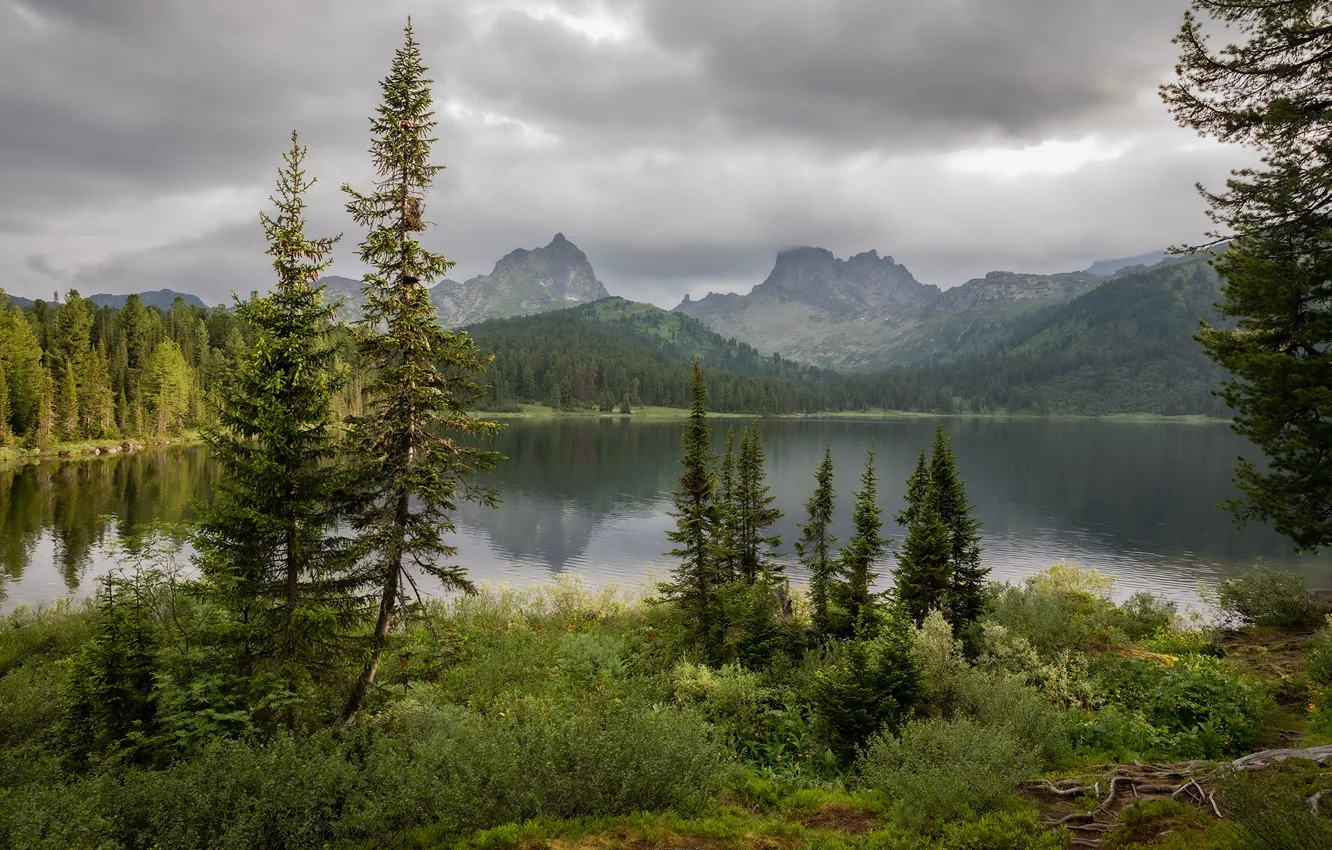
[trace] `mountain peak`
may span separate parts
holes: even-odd
[[[779,252],[772,273],[751,293],[775,292],[836,315],[851,317],[916,315],[923,309],[937,289],[918,282],[905,267],[896,263],[891,256],[880,257],[876,249],[862,252],[845,260],[839,259],[828,249],[804,246]]]
[[[498,261],[490,274],[478,276],[460,284],[436,287],[431,294],[445,326],[461,326],[485,320],[554,310],[609,297],[604,285],[598,280],[586,255],[560,231],[545,247],[512,250]]]

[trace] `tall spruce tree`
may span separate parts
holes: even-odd
[[[816,488],[806,505],[807,522],[800,525],[801,537],[794,545],[800,562],[810,572],[810,590],[814,624],[821,638],[828,634],[830,622],[829,615],[830,587],[835,578],[836,560],[833,552],[836,542],[832,527],[835,499],[833,484],[834,469],[830,444],[826,444],[822,462],[815,474]]]
[[[1213,220],[1229,232],[1210,234],[1217,243],[1229,238],[1228,248],[1212,263],[1225,282],[1219,315],[1238,321],[1231,327],[1203,326],[1198,338],[1208,355],[1232,375],[1218,394],[1235,412],[1233,430],[1254,442],[1268,458],[1263,466],[1241,458],[1234,476],[1241,496],[1224,504],[1240,522],[1271,522],[1302,551],[1332,545],[1332,262],[1332,205],[1332,4],[1325,0],[1193,0],[1175,42],[1181,51],[1177,81],[1162,87],[1163,98],[1180,124],[1224,142],[1249,145],[1263,154],[1262,166],[1233,172],[1223,192],[1202,191]],[[1208,17],[1241,41],[1215,51],[1206,35]]]
[[[41,388],[33,431],[33,436],[36,442],[40,446],[49,444],[55,437],[54,394],[54,383],[49,373],[43,372],[41,378]]]
[[[925,449],[920,449],[917,464],[912,474],[907,480],[907,486],[904,498],[907,506],[896,515],[896,522],[900,525],[908,527],[916,521],[931,493],[931,473]]]
[[[112,393],[105,347],[100,344],[85,357],[78,383],[78,403],[80,426],[84,434],[91,438],[101,438],[111,436],[115,431],[114,398]]]
[[[718,578],[723,583],[735,580],[739,573],[739,533],[740,507],[737,503],[735,442],[734,427],[730,426],[727,431],[724,451],[720,459],[717,478],[716,511],[716,540],[718,564]]]
[[[65,359],[61,368],[54,403],[54,434],[58,440],[73,440],[79,438],[79,403],[74,361]]]
[[[12,441],[13,436],[12,423],[12,414],[8,379],[3,362],[0,359],[0,446],[8,446]]]
[[[951,572],[943,609],[956,629],[976,621],[982,612],[986,579],[990,571],[981,565],[980,524],[972,515],[973,508],[965,491],[965,485],[958,472],[950,441],[939,422],[931,454],[929,477],[933,490],[932,501],[939,520],[947,528],[950,545]]]
[[[877,479],[875,467],[875,448],[871,445],[864,470],[861,476],[861,488],[854,494],[853,511],[853,530],[847,546],[842,549],[839,557],[837,595],[840,609],[839,614],[845,619],[836,626],[840,636],[849,636],[863,617],[872,612],[879,594],[871,589],[878,576],[873,570],[875,563],[887,552],[889,540],[881,536],[883,522],[877,499]]]
[[[736,524],[739,578],[750,584],[772,575],[776,570],[772,557],[774,550],[780,546],[780,536],[767,533],[772,525],[782,516],[782,512],[771,506],[775,500],[767,484],[761,432],[757,422],[753,422],[743,433],[736,471],[736,483],[733,504],[738,520]]]
[[[671,514],[676,523],[675,529],[667,532],[667,538],[677,546],[666,554],[678,559],[671,581],[659,587],[664,596],[677,602],[688,618],[696,639],[710,649],[716,646],[717,592],[723,581],[718,565],[716,483],[710,430],[707,421],[707,386],[699,362],[694,360],[691,386],[691,413],[682,437],[682,472],[678,488],[673,495],[675,509]]]
[[[205,438],[223,473],[214,501],[205,509],[195,541],[201,569],[218,600],[230,611],[246,661],[267,657],[319,667],[335,659],[355,608],[350,584],[355,552],[334,534],[338,519],[335,498],[337,470],[332,464],[337,448],[330,403],[345,379],[334,370],[333,308],[324,301],[324,286],[317,282],[337,238],[311,238],[305,234],[305,194],[314,183],[303,171],[304,150],[293,133],[272,201],[276,212],[260,214],[277,278],[272,294],[235,304],[237,313],[258,335],[230,381],[220,389],[215,426],[204,430]]]
[[[932,485],[915,509],[901,549],[898,554],[894,577],[895,581],[894,598],[909,614],[918,625],[931,610],[946,610],[953,576],[952,549],[948,525],[943,522],[936,508]]]
[[[470,336],[441,328],[427,286],[442,277],[453,264],[443,256],[426,250],[413,234],[425,231],[424,194],[442,167],[430,162],[435,122],[429,81],[409,20],[389,73],[381,82],[382,101],[371,121],[371,155],[378,178],[373,190],[364,193],[345,185],[347,209],[357,223],[370,229],[359,247],[359,258],[374,271],[364,276],[361,355],[374,377],[366,389],[366,413],[351,421],[350,445],[357,486],[350,519],[370,556],[364,579],[377,590],[378,611],[368,656],[343,712],[343,724],[351,723],[373,683],[399,601],[415,580],[408,568],[417,567],[434,576],[447,589],[472,590],[462,567],[444,562],[457,552],[442,535],[455,530],[452,516],[461,500],[496,506],[497,493],[472,481],[473,473],[495,467],[502,457],[477,447],[474,440],[493,436],[502,426],[470,416],[468,412],[488,391],[475,377],[487,367]]]

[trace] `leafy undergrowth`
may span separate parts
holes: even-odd
[[[1060,566],[1019,586],[992,587],[982,619],[961,636],[936,612],[917,625],[885,612],[877,633],[820,646],[810,638],[802,596],[787,619],[763,619],[766,591],[730,595],[728,639],[711,658],[690,646],[679,611],[569,582],[522,591],[503,588],[426,607],[395,638],[363,717],[348,731],[327,728],[347,682],[334,679],[247,692],[170,639],[180,622],[206,637],[208,602],[150,582],[133,585],[137,609],[104,604],[20,611],[0,620],[0,846],[101,848],[536,848],[941,850],[1332,847],[1332,771],[1306,762],[1232,775],[1223,765],[1264,746],[1321,744],[1332,729],[1332,630],[1258,628],[1221,632],[1188,622],[1160,599],[1111,603],[1107,578]],[[102,657],[152,670],[151,685],[83,675]],[[130,734],[110,738],[126,706],[139,713]],[[1315,815],[1311,799],[1326,788],[1328,803]],[[277,705],[247,709],[252,693]]]

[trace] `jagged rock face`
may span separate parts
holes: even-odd
[[[993,270],[982,278],[942,291],[931,309],[970,309],[989,302],[1034,299],[1068,300],[1087,291],[1104,282],[1104,278],[1087,272],[1078,272],[1050,275],[1035,275]]]
[[[430,289],[430,296],[445,327],[456,327],[485,320],[555,310],[609,297],[604,285],[598,280],[585,254],[561,234],[557,234],[549,245],[532,250],[517,249],[499,260],[491,273],[460,282],[445,278]],[[323,277],[330,299],[343,298],[339,316],[352,322],[360,318],[364,302],[361,281],[337,276]]]
[[[562,235],[557,233],[551,243],[544,247],[532,250],[519,249],[511,252],[500,260],[489,275],[478,276],[460,284],[452,281],[444,281],[432,289],[431,296],[445,326],[455,327],[490,319],[555,310],[609,297],[604,285],[598,280],[584,253]]]
[[[999,272],[946,291],[917,281],[906,268],[872,250],[841,260],[822,248],[798,248],[780,253],[770,276],[747,295],[711,293],[697,302],[687,298],[675,310],[699,319],[720,335],[735,337],[767,354],[776,353],[793,360],[845,371],[863,371],[947,360],[980,350],[1022,313],[1072,299],[1106,279],[1083,272],[1046,276]]]
[[[891,256],[881,258],[872,250],[841,261],[826,249],[803,247],[781,252],[771,275],[753,292],[772,291],[808,304],[833,316],[858,317],[869,313],[877,317],[905,318],[918,316],[940,292],[936,287],[919,283],[904,266],[895,263]]]

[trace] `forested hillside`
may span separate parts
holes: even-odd
[[[1041,413],[1103,414],[1137,412],[1167,415],[1194,414],[1227,415],[1225,405],[1211,394],[1223,377],[1193,338],[1202,319],[1216,322],[1214,306],[1222,283],[1204,255],[1123,274],[1068,302],[1016,319],[1007,340],[991,353],[925,372],[983,410],[1002,409]]]
[[[0,292],[0,444],[16,441],[31,446],[75,440],[166,436],[208,422],[210,413],[206,398],[211,388],[228,378],[253,341],[253,331],[230,310],[195,306],[178,296],[168,310],[145,305],[140,295],[129,295],[121,308],[100,306],[70,290],[62,304],[38,300],[27,307],[10,306]]]

